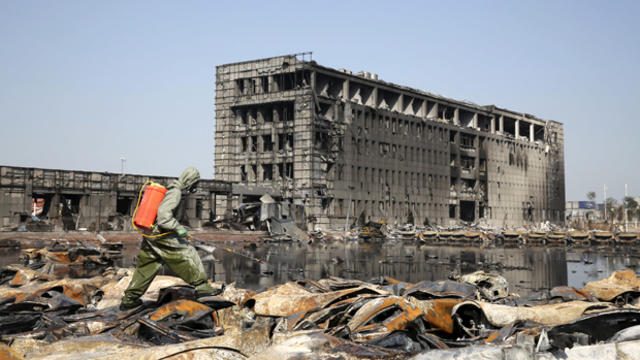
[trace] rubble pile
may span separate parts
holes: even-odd
[[[217,294],[198,298],[194,289],[175,277],[158,275],[142,299],[144,305],[128,311],[119,311],[118,306],[133,270],[109,266],[112,248],[79,246],[23,251],[24,264],[6,266],[0,270],[0,355],[21,359],[80,359],[93,358],[116,359],[169,358],[214,359],[424,359],[483,358],[488,359],[581,358],[637,358],[640,348],[640,280],[632,270],[619,271],[604,279],[588,283],[584,289],[562,286],[522,297],[509,292],[509,283],[498,274],[479,271],[448,280],[408,283],[385,277],[365,281],[336,278],[299,280],[275,286],[259,292],[237,288],[232,284],[211,283],[219,290]],[[70,277],[68,272],[53,271],[60,264],[102,269],[96,276]]]

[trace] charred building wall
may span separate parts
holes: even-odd
[[[561,222],[564,216],[564,145],[562,124],[492,106],[481,106],[378,80],[375,74],[332,69],[319,65],[301,54],[217,66],[216,78],[215,178],[248,186],[271,187],[280,192],[281,200],[305,206],[310,224],[333,228],[344,226],[346,215],[363,221],[382,220],[446,225],[459,220],[473,222],[483,218],[488,224],[498,226],[517,226],[527,223],[544,221]],[[220,200],[218,208],[226,208],[225,200]]]
[[[102,230],[132,230],[131,219],[141,186],[150,179],[166,186],[175,178],[154,176],[46,169],[0,166],[0,228],[10,229],[23,224],[27,224],[27,230],[70,230],[82,228],[96,230],[99,223]],[[197,193],[189,195],[186,205],[186,216],[191,227],[198,228],[215,214],[216,197],[230,197],[232,189],[231,184],[220,181],[203,179],[198,184]],[[30,220],[35,214],[42,221],[35,223]]]

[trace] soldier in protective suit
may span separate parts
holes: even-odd
[[[195,248],[188,241],[188,233],[184,226],[177,221],[184,216],[184,200],[181,204],[183,191],[188,192],[194,190],[200,178],[198,170],[193,167],[188,167],[182,174],[178,180],[174,180],[167,188],[168,189],[158,208],[156,225],[153,234],[170,233],[164,236],[153,238],[143,238],[141,249],[137,257],[136,269],[121,301],[120,310],[127,310],[138,306],[143,302],[139,299],[146,291],[164,263],[178,276],[187,283],[195,287],[198,296],[206,296],[216,291],[208,283],[203,264]]]

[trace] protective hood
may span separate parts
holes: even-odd
[[[184,170],[177,181],[179,186],[183,190],[188,190],[192,188],[194,184],[200,180],[200,175],[198,170],[194,167],[189,167]]]

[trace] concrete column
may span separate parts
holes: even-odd
[[[349,80],[347,79],[345,79],[343,83],[342,97],[345,101],[349,101]]]
[[[459,125],[459,109],[455,108],[457,109],[454,109],[453,123],[456,125]]]
[[[244,93],[247,94],[251,94],[250,88],[251,84],[249,79],[244,79],[243,82]]]
[[[227,194],[226,201],[226,212],[230,214],[233,208],[233,195],[231,194]]]
[[[457,169],[461,169],[461,165],[460,144],[460,133],[458,132],[455,136],[455,140],[456,148],[455,146],[456,151],[455,155],[456,157],[455,162]],[[456,186],[456,192],[460,195],[459,180]]]
[[[187,214],[185,214],[187,218],[190,223],[194,220],[200,220],[196,215],[196,201],[197,201],[194,197],[190,196],[187,201],[185,212]],[[106,221],[107,216],[104,216]],[[196,227],[198,226],[200,225],[196,225]]]
[[[476,181],[480,181],[477,179],[479,178],[480,158],[479,156],[476,156],[474,160],[474,169],[473,173],[475,178],[476,178]],[[480,154],[479,147],[480,142],[479,139],[478,139],[476,147],[477,151],[476,149],[478,155]],[[478,186],[478,185],[479,184],[475,185]]]
[[[55,192],[51,199],[51,202],[48,215],[50,219],[55,220],[59,219],[60,201],[60,196],[58,192]],[[56,222],[58,221],[53,221]]]
[[[428,117],[437,118],[438,112],[438,103],[434,103],[434,104],[431,110],[427,116]]]
[[[209,220],[212,221],[216,218],[217,214],[217,202],[216,193],[210,193],[210,216]]]
[[[479,128],[478,127],[478,114],[476,113],[474,113],[472,120],[472,127],[475,129]]]
[[[534,124],[532,123],[530,124],[529,125],[530,129],[529,133],[530,142],[533,142],[534,140]]]
[[[496,126],[495,117],[491,117],[490,120],[490,131],[491,133],[495,133],[496,129]]]
[[[378,96],[378,87],[374,87],[371,94],[371,103],[373,108],[377,108],[378,100],[377,102]],[[376,119],[373,121],[377,121],[377,117]]]
[[[517,119],[515,121],[515,138],[518,139],[520,135],[519,132],[519,125],[520,121],[521,120]]]
[[[422,104],[420,109],[421,117],[426,118],[427,114],[427,100],[423,100]]]
[[[504,131],[504,116],[501,115],[499,118],[499,132],[503,133]]]
[[[29,216],[32,212],[33,185],[31,180],[34,176],[27,174],[27,176],[25,179],[25,187],[23,201],[22,211],[29,214]],[[30,173],[33,171],[29,171]]]
[[[344,104],[344,112],[343,117],[344,115],[344,121],[349,124],[352,122],[351,115],[351,103],[348,101],[347,100]],[[346,140],[346,136],[345,134],[345,138]]]

